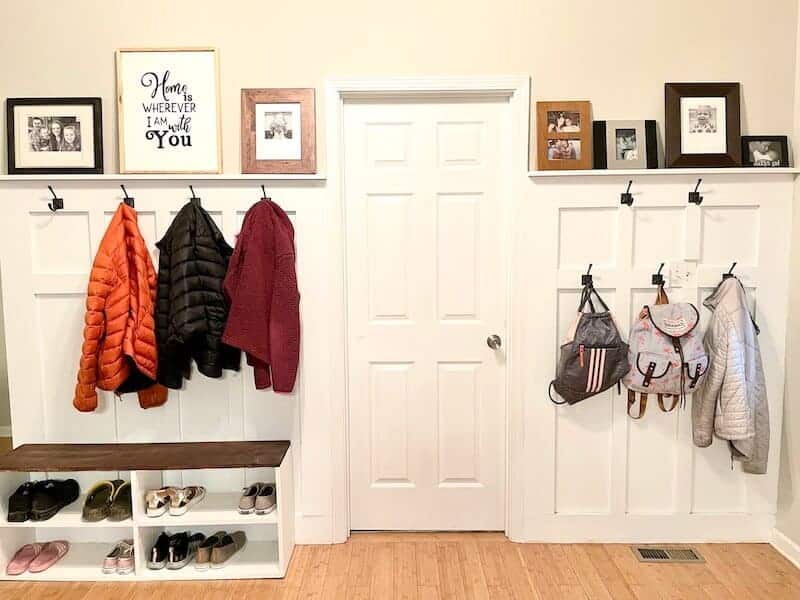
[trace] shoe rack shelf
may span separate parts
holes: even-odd
[[[285,576],[294,549],[294,524],[292,456],[289,441],[221,442],[134,444],[43,444],[23,445],[0,458],[0,580],[59,581],[104,581],[241,579],[280,578]],[[84,522],[81,517],[85,496],[65,507],[47,521],[7,522],[8,498],[21,483],[30,480],[69,478],[77,478],[83,492],[97,480],[118,478],[131,481],[134,517],[121,521]],[[186,530],[210,535],[220,530],[244,530],[248,539],[247,543],[224,567],[197,570],[192,563],[181,569],[149,570],[146,565],[150,549],[161,531],[175,533]],[[165,485],[204,485],[207,489],[206,497],[182,516],[149,517],[145,513],[144,495],[146,491]],[[60,539],[70,541],[70,550],[60,561],[42,573],[25,573],[19,576],[5,576],[5,566],[19,547],[27,543]],[[238,505],[242,485],[256,481],[275,483],[278,507],[267,515],[239,514]],[[130,574],[104,574],[101,570],[103,559],[120,539],[134,539],[135,571]]]

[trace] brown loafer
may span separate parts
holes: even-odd
[[[247,539],[244,531],[237,531],[224,536],[218,545],[213,548],[211,554],[211,568],[223,568],[239,551],[243,549],[246,544]]]
[[[197,548],[195,558],[195,568],[198,570],[207,570],[210,566],[213,549],[219,545],[226,536],[226,532],[221,530],[215,533],[204,540],[201,545]]]

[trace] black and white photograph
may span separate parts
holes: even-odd
[[[638,154],[636,129],[632,128],[621,128],[615,130],[615,152],[617,160],[632,161],[638,160]]]
[[[771,167],[788,167],[788,140],[787,136],[742,136],[742,146],[743,162],[744,166],[773,168]]]
[[[99,98],[10,98],[7,102],[8,148],[8,167],[11,174],[102,173],[102,125],[101,104]]]
[[[717,133],[717,108],[712,105],[699,105],[693,108],[689,108],[689,115],[690,133]]]
[[[36,115],[28,117],[28,136],[31,152],[77,152],[81,151],[80,126],[80,119],[76,116],[53,116]]]
[[[548,141],[547,156],[549,160],[580,160],[581,150],[581,144],[580,140],[550,139]]]
[[[724,97],[686,97],[681,99],[681,121],[682,125],[681,150],[683,154],[695,154],[724,153],[726,149],[726,110]]]
[[[579,133],[581,124],[580,121],[580,113],[571,111],[548,111],[547,116],[549,133]]]
[[[290,141],[293,137],[293,113],[289,111],[265,111],[264,116],[265,129],[264,132],[264,138],[268,140],[280,140],[285,139]]]
[[[300,112],[301,108],[300,103],[274,103],[272,104],[257,104],[255,123],[257,132],[263,132],[257,136],[256,150],[256,160],[299,160],[302,154],[301,141],[302,136]]]

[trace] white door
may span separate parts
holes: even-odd
[[[348,351],[351,530],[504,530],[505,502],[505,372],[507,276],[504,227],[510,119],[507,101],[346,102],[344,112],[346,227],[348,291]],[[503,341],[499,349],[491,349],[486,339],[495,334]]]

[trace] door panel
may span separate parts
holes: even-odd
[[[503,237],[502,156],[507,104],[503,102],[446,102],[412,103],[345,103],[345,180],[347,235],[351,522],[352,529],[503,529],[505,476],[505,350],[490,350],[485,339],[493,333],[505,337],[506,286],[505,245]]]

